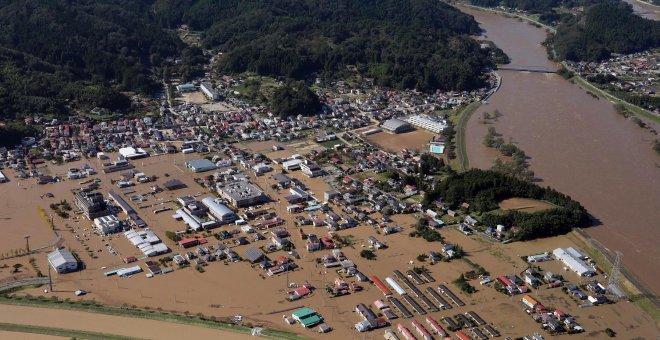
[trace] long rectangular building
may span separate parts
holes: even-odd
[[[370,276],[369,278],[379,290],[383,293],[385,297],[388,297],[392,295],[392,293],[390,289],[386,287],[383,283],[378,277],[374,276]]]
[[[430,117],[421,115],[414,115],[407,117],[407,121],[411,124],[415,126],[429,131],[438,134],[442,132],[448,125],[447,125],[446,121],[439,120],[435,119],[431,119]]]
[[[580,256],[578,252],[574,250],[570,252],[565,249],[561,248],[556,248],[553,252],[554,257],[563,262],[565,266],[569,268],[576,273],[581,276],[591,276],[596,275],[596,272],[592,269],[580,258],[577,256]]]

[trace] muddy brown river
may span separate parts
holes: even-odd
[[[622,261],[642,281],[657,294],[660,290],[660,273],[660,157],[651,148],[650,144],[656,137],[618,115],[610,102],[593,98],[582,89],[557,75],[512,71],[498,71],[502,78],[501,88],[471,117],[466,129],[466,144],[470,167],[487,168],[491,166],[496,154],[481,143],[489,125],[495,126],[508,142],[510,137],[530,158],[531,167],[541,184],[553,187],[581,202],[600,224],[585,231],[610,249],[623,251]],[[510,56],[512,66],[539,68],[557,68],[556,64],[547,60],[545,49],[540,43],[545,39],[545,31],[519,21],[494,14],[461,7],[464,12],[474,15],[488,39],[493,41]],[[481,119],[483,111],[492,112],[497,109],[503,113],[502,117],[491,125],[482,124]]]

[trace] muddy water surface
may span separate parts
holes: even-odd
[[[579,200],[601,224],[589,229],[588,233],[612,250],[617,249],[624,253],[623,262],[645,283],[656,292],[660,292],[660,282],[658,278],[660,253],[660,158],[649,146],[655,137],[616,114],[611,102],[595,99],[579,87],[554,74],[547,74],[511,71],[498,71],[502,77],[502,88],[473,115],[466,130],[470,167],[489,168],[493,161],[493,151],[483,146],[482,141],[488,126],[494,126],[507,140],[511,139],[532,158],[528,161],[542,185],[549,185]],[[545,49],[541,44],[546,35],[545,31],[514,19],[505,18],[491,13],[462,8],[466,12],[472,14],[486,31],[487,39],[492,40],[509,55],[514,66],[539,68],[558,67],[547,59]],[[497,109],[504,115],[491,125],[482,124],[481,119],[483,111],[492,112]]]

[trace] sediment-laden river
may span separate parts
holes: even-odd
[[[586,231],[611,250],[621,250],[625,256],[621,260],[652,290],[660,293],[660,281],[657,277],[660,267],[660,158],[651,148],[650,142],[656,137],[617,114],[610,102],[593,98],[582,89],[557,75],[511,71],[497,71],[502,77],[502,87],[471,118],[466,129],[467,151],[471,167],[486,168],[491,166],[497,153],[481,144],[489,126],[493,126],[508,141],[510,137],[529,157],[532,169],[543,185],[548,185],[569,195],[582,203],[600,224]],[[512,66],[539,68],[557,68],[556,64],[547,60],[545,48],[540,44],[546,37],[545,31],[515,19],[507,18],[495,14],[460,7],[464,12],[474,15],[488,39],[493,41],[510,56]],[[504,115],[491,125],[481,123],[483,111],[492,112],[497,109]]]
[[[651,5],[637,0],[622,0],[628,3],[633,6],[633,11],[639,15],[645,18],[655,20],[660,20],[660,7]]]

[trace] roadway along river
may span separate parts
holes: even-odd
[[[660,20],[660,6],[655,6],[648,4],[642,2],[637,0],[623,0],[628,4],[632,5],[634,12],[643,17],[649,19],[656,20]]]
[[[660,290],[658,277],[660,254],[660,158],[651,148],[650,143],[655,137],[618,115],[610,102],[593,98],[582,89],[557,75],[511,71],[498,71],[502,77],[502,88],[474,113],[466,128],[466,145],[471,167],[489,168],[497,155],[491,150],[481,144],[488,126],[495,126],[507,141],[510,137],[530,158],[531,168],[542,181],[541,185],[548,185],[569,195],[582,203],[600,224],[586,231],[611,250],[621,250],[624,254],[622,260],[635,274],[657,294]],[[557,68],[556,64],[547,60],[545,48],[540,44],[546,37],[545,31],[519,21],[494,14],[460,7],[463,11],[473,15],[485,31],[485,35],[507,53],[512,60],[511,66],[542,68]],[[492,112],[497,109],[504,115],[492,125],[482,124],[481,119],[483,111]]]

